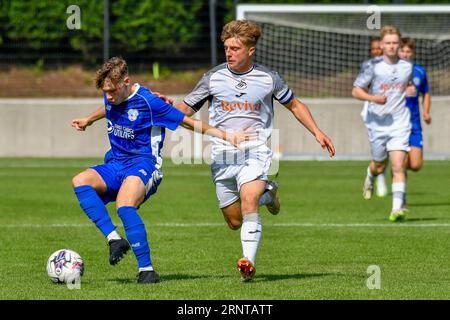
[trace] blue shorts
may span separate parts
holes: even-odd
[[[419,129],[415,129],[413,128],[410,135],[409,141],[409,145],[410,147],[414,147],[422,149],[423,147],[423,142],[422,131]]]
[[[100,196],[104,204],[115,201],[118,193],[123,182],[128,176],[136,176],[140,178],[144,184],[145,188],[145,195],[143,203],[153,194],[156,192],[158,187],[162,180],[162,173],[160,170],[156,169],[152,160],[147,158],[142,158],[130,159],[126,161],[120,161],[113,158],[107,159],[107,155],[105,158],[105,164],[93,166],[91,168],[98,172],[104,181],[107,187],[107,192],[102,196]]]

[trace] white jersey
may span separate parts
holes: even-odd
[[[355,86],[367,89],[371,95],[378,94],[383,94],[388,98],[384,105],[377,104],[373,102],[368,102],[367,115],[365,121],[368,128],[379,131],[391,130],[410,126],[410,114],[409,110],[406,106],[406,88],[412,77],[412,64],[407,61],[399,59],[396,63],[392,64],[387,63],[382,57],[376,57],[363,64],[360,73],[354,83]]]
[[[195,112],[199,110],[205,102],[209,100],[209,124],[219,129],[230,132],[252,127],[258,132],[258,141],[247,143],[246,148],[266,144],[272,133],[274,112],[273,103],[274,98],[285,105],[294,99],[293,93],[279,74],[255,63],[249,71],[242,73],[232,72],[225,62],[207,72],[198,83],[192,92],[185,97],[184,103],[192,108]],[[223,156],[224,152],[237,152],[237,149],[227,142],[213,137],[212,156],[213,160]]]

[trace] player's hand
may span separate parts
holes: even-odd
[[[93,123],[86,118],[81,118],[79,119],[73,119],[71,125],[73,127],[78,131],[85,131],[87,126],[91,125]]]
[[[406,88],[406,96],[409,97],[415,97],[417,93],[416,87],[412,84],[408,84],[408,86]]]
[[[321,146],[323,149],[327,149],[328,152],[330,156],[330,158],[334,156],[335,154],[335,149],[333,144],[330,138],[320,131],[318,131],[315,135],[315,137],[317,141]]]
[[[423,119],[425,123],[430,124],[431,124],[432,120],[431,116],[427,113],[423,113]]]
[[[226,140],[230,142],[232,144],[237,148],[242,151],[242,148],[240,147],[240,143],[248,141],[255,140],[256,139],[258,135],[254,128],[251,127],[247,128],[247,129],[231,133],[227,133],[227,135]]]
[[[174,101],[171,99],[165,96],[158,92],[154,91],[153,92],[153,93],[163,100],[165,102],[169,104],[173,105]]]
[[[377,104],[384,105],[387,101],[387,97],[384,95],[373,95],[372,101]]]

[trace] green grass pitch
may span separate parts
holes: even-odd
[[[80,209],[71,187],[71,177],[88,166],[98,163],[100,159],[0,159],[0,299],[161,299],[180,300],[203,299],[274,299],[278,300],[329,299],[450,299],[450,161],[426,161],[420,173],[409,173],[408,196],[410,211],[405,222],[395,224],[388,221],[392,196],[362,200],[362,185],[367,165],[365,161],[315,161],[281,162],[279,178],[282,209],[278,216],[272,216],[262,207],[263,236],[257,259],[257,272],[253,283],[241,283],[235,265],[241,253],[239,231],[228,230],[217,205],[208,165],[175,165],[166,160],[164,166],[164,179],[157,193],[138,210],[146,224],[154,265],[163,280],[157,285],[136,285],[137,264],[131,251],[115,268],[108,264],[108,247],[101,234]],[[80,290],[70,290],[64,285],[55,285],[48,279],[45,268],[47,258],[54,250],[68,247],[81,254],[86,264]],[[371,275],[367,270],[373,264],[380,268],[381,289],[369,289],[366,282]],[[112,203],[108,207],[114,223],[121,224]],[[117,229],[123,234],[123,226]]]

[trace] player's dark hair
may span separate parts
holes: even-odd
[[[102,64],[102,66],[97,70],[94,81],[95,81],[95,85],[97,89],[102,89],[104,82],[107,78],[114,84],[116,84],[125,78],[126,75],[128,75],[128,69],[126,61],[120,57],[112,57]]]
[[[415,51],[415,40],[409,37],[404,37],[406,38],[402,38],[400,47],[402,48],[402,47],[406,46],[410,48],[414,53]]]
[[[260,26],[254,22],[247,20],[235,20],[230,22],[224,26],[221,35],[221,41],[224,42],[228,39],[233,37],[237,38],[242,41],[242,43],[248,47],[252,47],[256,46],[256,44],[262,33]]]
[[[370,44],[372,44],[374,42],[378,41],[379,43],[380,39],[379,37],[374,37],[370,39]]]

